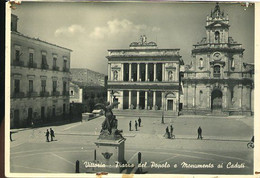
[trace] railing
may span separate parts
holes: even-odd
[[[220,78],[221,74],[219,73],[213,73],[213,77],[216,78]]]
[[[49,65],[45,64],[41,64],[41,69],[49,69]]]
[[[12,64],[14,66],[19,66],[23,67],[24,66],[24,62],[22,61],[18,61],[14,60]]]
[[[59,71],[59,67],[55,66],[53,66],[53,70],[58,71]]]
[[[27,95],[29,97],[37,97],[38,95],[38,93],[36,92],[28,92]]]
[[[31,68],[37,68],[37,63],[29,62],[28,63],[28,67]]]
[[[13,94],[13,98],[24,98],[25,96],[24,92],[16,92]]]
[[[41,91],[40,94],[41,97],[48,97],[49,96],[49,92],[43,91]]]
[[[58,91],[52,91],[52,96],[60,96],[60,92]]]

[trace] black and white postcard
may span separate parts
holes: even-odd
[[[11,1],[6,3],[7,34],[6,51],[6,102],[5,161],[6,177],[24,177],[83,177],[110,176],[114,177],[131,176],[151,177],[155,176],[184,177],[195,176],[226,176],[257,177],[260,171],[258,154],[256,145],[259,134],[259,122],[257,102],[257,67],[255,63],[259,57],[259,46],[257,54],[257,29],[256,25],[257,3],[239,2],[175,2],[169,1],[113,2],[61,2]]]

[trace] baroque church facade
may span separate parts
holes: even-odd
[[[254,66],[253,64],[244,63],[243,53],[245,49],[238,43],[233,40],[229,33],[229,28],[230,28],[228,16],[226,16],[217,3],[214,10],[209,17],[207,15],[206,24],[206,36],[200,42],[193,46],[192,55],[192,60],[191,65],[186,65],[182,78],[184,95],[183,100],[183,108],[182,113],[187,114],[219,114],[217,113],[228,115],[251,115],[253,102],[252,103],[253,88]]]

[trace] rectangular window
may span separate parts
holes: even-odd
[[[66,90],[67,82],[63,82],[63,91],[65,94]]]
[[[32,64],[33,64],[33,53],[29,53],[29,63]]]
[[[53,67],[56,67],[57,66],[57,62],[56,64],[57,61],[57,58],[55,56],[53,59]]]
[[[53,81],[53,92],[56,92],[57,90],[57,81]]]
[[[33,80],[29,80],[29,91],[30,93],[33,92]]]
[[[46,80],[41,80],[41,84],[42,92],[46,92]]]
[[[15,57],[16,61],[20,61],[20,52],[21,51],[17,50],[15,52]]]
[[[19,93],[20,91],[20,80],[15,80],[15,84],[14,91],[15,93]]]
[[[67,69],[67,60],[64,60],[64,67],[63,65],[64,69]]]
[[[46,56],[45,54],[42,54],[42,63],[43,65],[47,65],[47,61]]]

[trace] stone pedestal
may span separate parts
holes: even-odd
[[[95,168],[95,171],[98,172],[120,173],[122,170],[119,165],[123,163],[125,163],[124,155],[125,153],[125,139],[113,140],[99,139],[99,140],[95,142],[96,146],[96,162],[99,163],[105,164],[107,166],[104,168]]]

